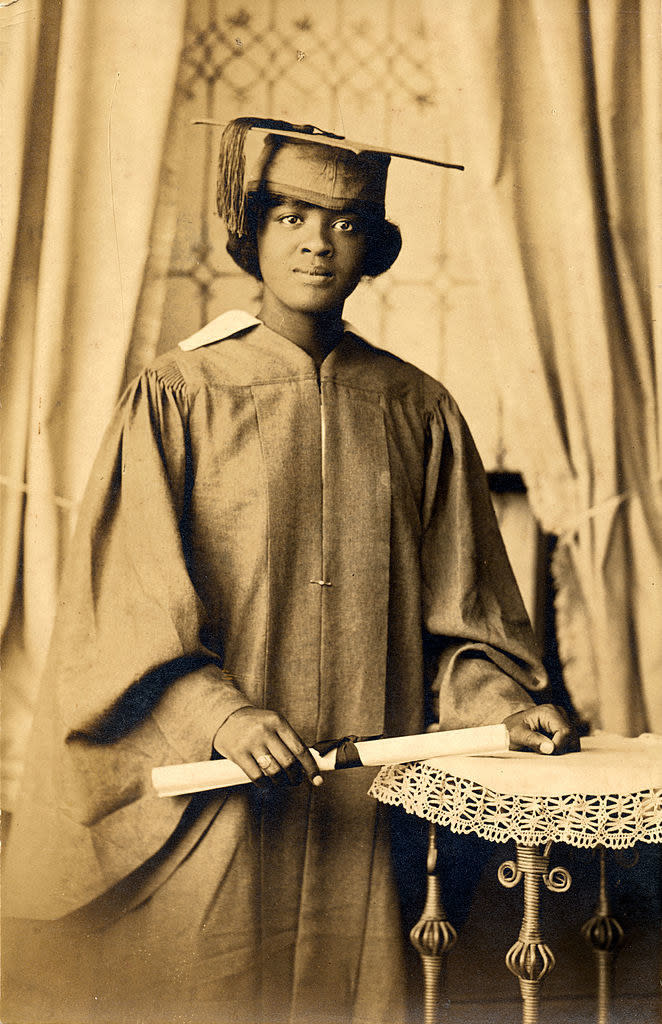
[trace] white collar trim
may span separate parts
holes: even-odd
[[[209,344],[224,340],[238,333],[261,323],[259,319],[242,310],[237,309],[224,312],[191,336],[178,344],[183,351],[191,351]]]

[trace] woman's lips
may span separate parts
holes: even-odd
[[[300,274],[309,277],[327,279],[332,277],[333,275],[329,269],[313,267],[311,268],[294,268],[294,273]]]

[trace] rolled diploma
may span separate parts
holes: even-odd
[[[356,742],[356,747],[363,766],[377,766],[400,764],[448,755],[468,755],[506,752],[509,747],[508,731],[504,724]],[[244,784],[251,781],[241,768],[229,759],[179,764],[157,767],[152,770],[152,784],[160,797],[183,795]],[[311,753],[320,771],[335,770],[337,751],[335,747],[323,756],[311,747]]]

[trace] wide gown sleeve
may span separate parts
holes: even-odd
[[[427,682],[432,699],[434,719],[445,729],[502,722],[506,716],[535,703],[529,693],[544,690],[548,682],[538,654],[536,643],[504,546],[490,497],[485,472],[467,425],[450,396],[444,394],[430,417],[422,544],[424,651]]]
[[[20,895],[18,912],[26,916],[55,918],[91,900],[142,864],[163,845],[178,824],[187,799],[159,800],[151,786],[150,773],[154,765],[208,759],[215,731],[233,711],[251,704],[223,669],[219,655],[203,646],[205,612],[188,574],[183,525],[193,466],[187,428],[188,402],[184,383],[166,386],[153,370],[147,372],[127,391],[96,460],[81,510],[64,577],[51,649],[44,677],[26,776],[24,799],[11,834],[16,861],[29,856],[31,884],[18,882],[13,895]]]

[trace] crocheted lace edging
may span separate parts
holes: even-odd
[[[649,789],[624,795],[588,795],[579,793],[543,796],[500,794],[468,779],[459,778],[420,762],[407,765],[406,771],[398,765],[381,768],[368,793],[382,803],[402,806],[407,812],[448,827],[455,833],[474,833],[491,842],[515,841],[524,845],[540,845],[549,842],[561,842],[577,847],[594,847],[599,845],[614,849],[629,848],[638,842],[659,843],[662,839],[662,791]]]

